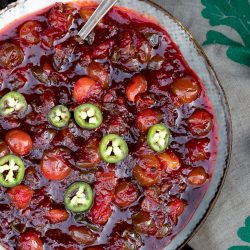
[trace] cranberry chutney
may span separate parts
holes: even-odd
[[[66,250],[99,250],[108,249],[112,250],[163,249],[180,230],[188,223],[208,188],[217,154],[217,128],[213,110],[201,81],[189,67],[177,47],[166,32],[153,21],[134,12],[118,7],[113,8],[103,19],[84,42],[77,35],[96,7],[59,3],[37,14],[33,14],[17,21],[0,32],[0,178],[0,244],[7,249],[32,250],[49,249]]]

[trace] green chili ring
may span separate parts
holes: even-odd
[[[64,203],[67,209],[71,211],[76,213],[83,212],[89,210],[93,203],[93,192],[91,186],[87,183],[79,181],[72,184],[68,187],[65,193],[64,198]]]
[[[157,152],[161,152],[167,149],[167,148],[169,144],[170,131],[169,130],[164,124],[157,124],[149,128],[147,138],[147,142],[151,149]]]
[[[128,154],[128,148],[127,144],[119,135],[113,134],[107,134],[109,135],[104,136],[101,141],[99,147],[99,151],[102,158],[105,162],[112,163],[117,163],[125,159]]]
[[[54,126],[58,128],[63,128],[67,126],[69,122],[71,114],[70,114],[69,110],[66,106],[62,105],[58,105],[54,107],[49,111],[48,116],[49,122]]]
[[[89,129],[93,129],[98,128],[101,124],[103,120],[103,116],[101,110],[96,106],[92,104],[86,103],[88,104],[83,104],[77,107],[74,111],[74,116],[75,120],[80,127],[82,128]]]
[[[20,184],[22,181],[24,177],[25,169],[24,164],[21,158],[14,155],[7,155],[1,158],[0,159],[0,185],[4,186],[5,187],[13,187]]]
[[[25,112],[27,109],[27,102],[24,96],[20,93],[13,91],[11,91],[3,96],[0,100],[0,115],[5,117],[10,115],[16,112]]]

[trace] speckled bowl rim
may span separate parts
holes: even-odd
[[[183,23],[176,18],[167,10],[151,0],[136,0],[140,2],[145,2],[149,4],[165,14],[170,19],[183,30],[193,44],[194,48],[203,59],[209,72],[215,80],[214,84],[217,89],[219,94],[222,99],[223,109],[225,115],[225,119],[227,132],[227,143],[228,141],[227,150],[227,156],[224,163],[223,174],[218,184],[217,190],[212,193],[214,193],[213,197],[210,201],[208,207],[204,210],[203,214],[200,219],[196,221],[196,225],[194,227],[190,232],[186,234],[185,239],[180,244],[176,243],[177,245],[175,249],[182,249],[191,239],[204,223],[210,213],[215,205],[218,199],[227,175],[230,164],[230,162],[232,151],[232,124],[230,111],[226,95],[221,83],[211,63],[202,48],[191,33]],[[10,4],[4,9],[0,11],[0,15],[10,9],[15,7],[26,0],[16,0],[18,1]],[[175,237],[181,233],[180,231]],[[166,248],[169,249],[167,245]],[[90,0],[86,0],[87,2]],[[67,0],[70,1],[74,0]],[[16,18],[19,19],[20,17]]]

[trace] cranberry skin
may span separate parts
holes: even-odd
[[[133,203],[134,202],[135,202],[138,196],[138,192],[136,187],[135,185],[131,183],[126,181],[122,181],[116,186],[114,198],[114,202],[118,207],[123,208],[127,207]]]
[[[89,96],[91,89],[96,83],[97,82],[93,79],[89,77],[82,77],[75,83],[73,93],[74,98],[77,103],[79,103],[83,102],[83,100]]]
[[[9,149],[7,145],[4,141],[0,140],[0,157],[2,157],[8,154],[9,154]]]
[[[69,213],[64,209],[52,209],[50,210],[49,210],[46,217],[47,217],[52,224],[60,223],[61,222],[66,221],[69,217]]]
[[[152,197],[146,196],[143,200],[141,204],[141,209],[144,211],[149,212],[153,212],[159,210],[160,206],[160,205],[159,201],[154,200]]]
[[[193,139],[189,141],[186,145],[188,152],[188,156],[191,162],[193,162],[207,160],[210,158],[211,154],[209,149],[209,145],[210,141],[208,138],[204,138],[202,139]]]
[[[157,228],[154,220],[151,218],[150,213],[143,211],[140,212],[132,216],[132,222],[135,229],[137,231],[140,233],[142,233],[148,235],[153,235],[157,232]]]
[[[95,191],[95,196],[99,203],[110,204],[114,198],[115,188],[117,184],[117,178],[114,171],[106,172],[98,171],[96,174],[96,182],[94,187]]]
[[[190,103],[197,99],[199,96],[201,92],[201,90],[200,86],[198,82],[195,78],[188,76],[176,80],[173,84],[172,82],[171,88],[172,92],[176,95],[182,104],[185,104]]]
[[[14,68],[22,63],[24,59],[24,54],[21,48],[14,44],[6,42],[0,46],[0,65],[7,69],[11,69]]]
[[[112,48],[114,44],[114,41],[113,40],[109,40],[107,41],[106,41],[100,44],[96,47],[94,49],[93,54],[93,58],[96,59],[108,59],[109,56],[111,52]]]
[[[206,181],[208,177],[208,176],[204,168],[202,167],[196,167],[195,169],[194,167],[188,175],[188,181],[191,185],[195,186],[199,186],[203,185]]]
[[[179,159],[173,151],[169,150],[167,150],[167,151],[158,155],[158,157],[163,167],[166,171],[171,171],[178,170],[181,166],[180,160]]]
[[[70,25],[71,26],[73,19],[71,11],[71,9],[66,7],[66,5],[64,5],[61,3],[57,3],[51,10],[48,17],[48,21],[51,27],[55,27],[62,33],[66,33],[69,29]]]
[[[25,23],[21,26],[19,33],[19,36],[22,41],[27,44],[36,44],[40,42],[39,32],[43,31],[42,30],[41,24],[40,24],[36,21],[29,21]]]
[[[187,122],[188,128],[191,133],[196,136],[204,136],[206,135],[212,130],[213,126],[213,117],[211,114],[204,110],[197,110],[188,118]]]
[[[64,179],[70,174],[72,169],[71,169],[69,161],[70,157],[70,152],[67,148],[58,147],[58,148],[45,152],[41,161],[40,165],[41,171],[44,177],[50,180],[55,180],[60,181]]]
[[[104,65],[98,62],[92,61],[94,62],[90,63],[87,69],[88,72],[88,76],[95,80],[96,81],[100,83],[103,88],[108,88],[109,84],[109,74]]]
[[[147,81],[145,77],[143,75],[139,74],[134,76],[133,77],[128,85],[126,89],[126,96],[129,101],[134,102],[136,97],[138,94],[143,93],[147,91]]]
[[[76,160],[77,166],[81,168],[92,168],[102,161],[101,157],[99,153],[99,145],[100,141],[99,138],[91,138],[86,142],[85,147],[81,148],[79,152],[78,154],[77,152]]]
[[[159,110],[153,109],[145,109],[138,114],[136,118],[136,127],[142,132],[147,132],[148,129],[152,126],[156,124],[160,123],[160,122],[162,118],[162,114]]]
[[[28,231],[18,237],[18,241],[17,248],[19,250],[43,250],[43,244],[37,233],[34,231]]]
[[[169,209],[169,217],[175,225],[176,223],[177,225],[178,218],[184,211],[185,210],[185,206],[186,206],[184,202],[184,201],[181,200],[177,198],[176,198],[170,202],[169,203],[168,205]]]
[[[91,230],[86,227],[83,226],[79,227],[74,226],[70,226],[69,231],[70,235],[74,240],[80,244],[89,245],[93,244],[96,240],[97,238],[97,234],[93,233]]]
[[[144,155],[140,160],[138,165],[136,165],[133,171],[133,175],[140,185],[144,187],[148,187],[153,185],[159,182],[161,171],[159,160],[154,156],[152,155]]]
[[[7,193],[10,199],[10,200],[17,208],[22,209],[23,209],[29,206],[31,200],[33,195],[33,190],[27,186],[25,185],[20,185],[13,187],[9,189],[8,189]]]
[[[110,205],[108,204],[103,203],[99,203],[96,201],[94,203],[94,204],[89,213],[89,217],[91,221],[95,224],[101,225],[105,225],[108,221],[112,214],[112,209]],[[97,196],[95,200],[97,200],[98,200],[98,198]]]
[[[136,95],[135,102],[137,110],[140,111],[150,108],[156,103],[156,99],[151,95],[149,95],[146,93],[142,94],[140,94]]]
[[[11,150],[12,151],[17,154],[23,156],[29,154],[32,148],[32,140],[30,136],[25,132],[21,130],[19,130],[15,129],[17,130],[12,130],[6,133],[8,134],[5,135],[5,139],[7,143]]]

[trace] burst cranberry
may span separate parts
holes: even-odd
[[[101,162],[101,158],[99,152],[99,144],[100,140],[97,138],[91,138],[86,142],[85,147],[81,148],[79,154],[78,152],[76,158],[77,166],[85,168],[90,168],[94,167],[99,163]]]
[[[124,182],[121,182],[116,186],[114,199],[114,203],[119,207],[123,208],[127,207],[131,204],[136,200],[138,196],[138,192],[137,189],[134,184],[130,183],[126,181],[122,181]]]
[[[172,82],[171,88],[173,92],[178,98],[182,104],[189,103],[190,103],[197,99],[199,96],[201,92],[201,89],[199,84],[197,80],[192,77],[184,77],[177,80],[173,83]]]
[[[143,186],[151,186],[157,183],[158,183],[160,175],[160,170],[161,172],[159,160],[154,156],[152,155],[145,155],[140,159],[139,164],[138,166],[137,164],[133,171],[133,175],[142,187]]]
[[[142,132],[146,132],[150,127],[156,124],[160,123],[160,122],[162,118],[162,114],[159,110],[151,109],[147,109],[142,111],[137,115],[136,120],[136,125],[138,129]]]
[[[142,210],[147,212],[151,212],[159,210],[160,204],[160,202],[153,199],[152,197],[146,196],[143,200],[141,204],[141,208]]]
[[[60,147],[46,152],[45,153],[40,163],[41,171],[44,177],[50,180],[55,180],[59,181],[64,179],[71,173],[71,169],[69,161],[71,159],[70,152],[69,150],[65,148]]]
[[[99,202],[103,202],[107,204],[108,204],[113,200],[115,189],[117,182],[117,177],[115,176],[115,172],[111,171],[110,172],[106,172],[98,171],[96,174],[96,182],[94,188],[95,186],[95,191],[96,197],[98,197]]]
[[[96,81],[97,81],[101,84],[103,88],[107,88],[109,84],[109,74],[104,65],[100,63],[93,61],[95,62],[90,63],[87,70],[88,72],[89,77],[90,77]]]
[[[35,44],[39,43],[40,39],[39,34],[42,30],[41,24],[40,24],[36,21],[29,21],[25,23],[24,23],[21,28],[19,32],[19,36],[22,41],[27,44]]]
[[[174,224],[176,224],[179,216],[184,212],[185,208],[186,205],[185,205],[184,201],[181,200],[177,198],[173,200],[174,201],[169,202],[168,206],[169,208],[169,216],[171,220],[172,220]]]
[[[51,10],[49,14],[48,20],[50,24],[51,27],[55,27],[63,33],[66,33],[69,29],[72,23],[72,18],[71,9],[61,3],[57,3]]]
[[[23,185],[20,185],[13,187],[8,190],[7,193],[10,199],[10,200],[17,208],[22,209],[23,209],[29,206],[30,202],[32,198],[33,192],[33,190],[27,186]]]
[[[132,216],[132,222],[135,229],[137,231],[144,234],[153,235],[156,233],[157,229],[156,224],[155,226],[155,221],[153,220],[148,212],[147,212],[142,211]]]
[[[89,213],[89,216],[91,220],[94,224],[105,225],[108,221],[112,214],[112,209],[110,205],[108,204],[96,202],[94,202],[94,204]],[[97,200],[97,199],[98,198],[94,199]]]
[[[198,161],[207,160],[210,158],[211,154],[209,150],[209,146],[210,140],[207,138],[203,138],[205,139],[193,139],[186,144],[186,146],[188,150],[188,154],[189,158],[191,161],[192,162]]]
[[[96,47],[94,49],[93,54],[93,58],[98,59],[104,59],[109,57],[111,51],[114,44],[114,41],[113,40],[109,40],[100,44]]]
[[[15,153],[23,156],[23,155],[28,155],[32,148],[32,140],[30,136],[25,132],[21,130],[11,130],[6,134],[5,139],[11,150]]]
[[[204,110],[197,110],[188,118],[187,122],[189,130],[193,135],[202,136],[203,136],[209,133],[213,127],[213,118],[211,114]]]
[[[146,93],[144,94],[138,94],[135,99],[136,106],[138,111],[140,111],[150,108],[155,104],[156,104],[156,100],[153,96]]]
[[[28,231],[23,234],[20,235],[18,239],[17,249],[20,250],[43,250],[43,244],[37,233],[34,231]]]
[[[109,126],[107,131],[109,132],[107,133],[114,134],[126,134],[128,133],[128,129],[129,127],[127,123],[122,119],[123,118],[119,116],[115,116],[110,119]]]
[[[147,81],[145,77],[143,75],[139,74],[140,75],[135,75],[131,80],[126,89],[126,95],[128,100],[132,102],[136,101],[135,100],[135,98],[139,93],[143,93],[147,91]]]
[[[59,223],[65,221],[69,218],[69,213],[64,209],[52,209],[50,210],[49,210],[46,216],[49,220],[50,222],[54,224]]]
[[[179,158],[176,155],[173,151],[169,150],[165,152],[158,155],[158,157],[163,167],[166,171],[178,170],[180,167],[181,166]]]
[[[6,42],[7,43],[3,43],[0,47],[0,65],[7,69],[10,69],[15,67],[19,65],[23,62],[24,58],[24,54],[21,48],[14,44]]]
[[[204,184],[206,181],[208,177],[208,176],[204,168],[202,167],[196,167],[195,169],[194,167],[188,175],[188,182],[192,185],[196,186],[200,186]]]

